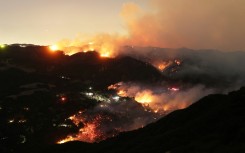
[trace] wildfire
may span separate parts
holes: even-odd
[[[182,97],[183,92],[177,86],[173,87],[165,88],[166,89],[159,93],[159,86],[154,92],[154,88],[148,88],[139,86],[135,84],[119,82],[108,87],[108,90],[113,90],[117,91],[118,96],[123,97],[128,97],[133,98],[136,102],[141,103],[143,107],[147,108],[146,112],[149,107],[154,113],[161,114],[165,114],[178,109],[182,109],[187,107],[192,102],[186,102],[183,98],[179,98],[177,97]]]
[[[117,49],[118,51],[118,44],[117,42],[113,42],[115,41],[109,37],[109,38],[106,36],[101,36],[99,37],[94,37],[90,39],[86,40],[82,40],[78,39],[73,41],[65,40],[63,40],[57,43],[58,47],[58,49],[62,50],[67,55],[72,55],[79,52],[85,52],[95,51],[99,53],[101,57],[107,58],[111,58],[115,57],[115,53]],[[51,47],[54,48],[50,50],[56,50],[56,47]]]
[[[72,137],[72,136],[68,136],[68,137],[64,139],[57,142],[57,144],[61,144],[71,141],[75,141],[77,140]]]
[[[49,49],[52,51],[56,51],[60,48],[56,45],[52,45],[48,47],[50,48]]]
[[[174,62],[170,61],[155,61],[154,63],[153,61],[153,66],[157,68],[158,70],[163,71]]]
[[[61,101],[64,102],[68,99],[65,97],[61,97]]]
[[[73,122],[77,127],[81,123],[85,125],[81,128],[80,128],[78,133],[74,135],[69,135],[64,139],[61,140],[56,143],[59,144],[65,143],[71,141],[81,141],[91,143],[103,140],[107,137],[102,131],[100,131],[101,122],[104,120],[112,120],[108,117],[102,116],[103,115],[98,115],[94,118],[90,120],[86,119],[85,115],[84,117],[82,111],[81,111],[76,115],[74,115],[68,118],[73,121]]]
[[[127,97],[127,95],[126,91],[122,90],[120,90],[116,93],[120,96],[123,97]]]
[[[163,71],[168,67],[173,64],[175,64],[179,66],[183,63],[179,60],[177,59],[173,60],[165,61],[156,61],[152,62],[152,65],[158,69],[158,70]]]
[[[101,133],[99,133],[98,129],[97,131],[97,126],[99,126],[96,119],[90,123],[85,124],[84,128],[82,128],[79,130],[79,134],[78,134],[76,139],[86,142],[92,143],[93,142],[94,142],[101,137]]]
[[[103,52],[105,53],[100,53],[101,58],[102,57],[106,57],[107,58],[111,57],[110,52]]]
[[[143,104],[148,104],[153,102],[153,96],[151,91],[145,91],[137,93],[135,97],[135,101],[136,101]]]
[[[158,67],[159,70],[162,71],[167,67],[167,65],[161,64],[159,64]]]

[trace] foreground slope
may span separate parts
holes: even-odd
[[[245,151],[245,88],[242,88],[238,91],[229,93],[228,95],[211,95],[206,97],[184,110],[175,111],[157,122],[150,125],[142,129],[122,134],[115,138],[96,144],[86,144],[78,142],[73,142],[61,145],[50,146],[41,151],[50,152],[57,152],[61,153],[76,152],[87,152],[91,153],[95,152],[118,153],[130,152],[134,153],[139,152],[170,153],[177,152],[182,153],[186,152],[191,153],[211,153],[209,152],[222,153],[229,152],[236,153]]]

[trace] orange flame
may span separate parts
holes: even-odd
[[[162,63],[158,65],[158,69],[161,71],[162,71],[168,66],[166,64],[162,64]]]
[[[123,97],[127,97],[127,95],[126,91],[122,90],[120,90],[116,93],[120,96]]]
[[[100,34],[98,35],[87,38],[89,39],[83,39],[83,40],[78,38],[73,40],[63,40],[58,42],[57,45],[61,51],[62,50],[67,55],[71,55],[79,52],[83,52],[94,51],[98,52],[101,56],[102,57],[108,57],[112,58],[116,56],[117,54],[118,49],[119,51],[120,46],[122,46],[124,39],[122,36],[106,34]]]
[[[72,137],[72,136],[68,136],[68,137],[64,139],[57,142],[57,144],[62,144],[70,141],[74,141],[77,140]]]
[[[143,104],[148,104],[153,102],[153,96],[151,91],[144,91],[142,92],[141,92],[137,94],[136,93],[135,100],[136,101]]]
[[[163,71],[174,62],[171,61],[155,61],[151,64],[158,69],[158,70]]]
[[[185,108],[191,104],[191,102],[186,102],[180,98],[178,98],[183,96],[179,88],[175,87],[167,88],[165,88],[169,90],[162,93],[157,93],[155,94],[153,90],[147,89],[142,89],[141,87],[137,87],[137,85],[135,85],[131,86],[122,82],[119,82],[119,83],[108,86],[108,90],[116,90],[118,95],[122,97],[129,97],[134,98],[135,101],[142,104],[143,107],[147,107],[146,111],[149,107],[154,113],[163,114],[165,114],[174,110],[181,109]]]
[[[104,140],[107,137],[105,136],[104,136],[102,132],[98,129],[100,125],[101,120],[105,119],[104,117],[99,115],[94,118],[93,120],[89,121],[89,122],[85,120],[86,119],[82,116],[82,112],[79,112],[79,115],[74,115],[68,118],[73,121],[74,124],[78,126],[81,122],[82,123],[84,124],[84,128],[83,126],[76,135],[69,135],[64,139],[61,140],[56,143],[59,144],[65,143],[71,141],[81,141],[91,143],[98,141]],[[107,117],[106,119],[108,119]]]

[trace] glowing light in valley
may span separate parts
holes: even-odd
[[[52,45],[48,47],[50,48],[49,49],[52,51],[56,51],[60,48],[56,45]]]

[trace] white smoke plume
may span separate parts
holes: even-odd
[[[202,85],[198,85],[182,89],[177,87],[169,87],[169,88],[162,86],[155,86],[145,85],[137,83],[125,83],[121,82],[116,84],[109,87],[109,89],[113,89],[117,91],[118,95],[122,96],[123,97],[128,97],[133,98],[139,103],[146,107],[148,107],[157,113],[164,114],[164,115],[175,110],[182,109],[187,107],[201,98],[212,93],[216,93],[215,89],[207,88],[206,87]]]

